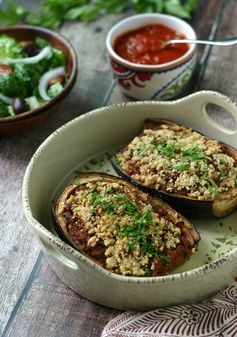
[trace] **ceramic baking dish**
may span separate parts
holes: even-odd
[[[23,184],[23,203],[26,216],[30,226],[40,243],[48,261],[52,268],[62,281],[79,294],[90,300],[103,305],[119,309],[146,310],[153,308],[174,304],[196,302],[208,297],[225,287],[232,282],[237,274],[237,212],[223,219],[193,221],[201,236],[198,252],[192,256],[189,261],[171,275],[162,277],[130,277],[117,275],[107,271],[60,239],[55,230],[52,215],[52,202],[57,198],[76,171],[99,171],[115,174],[110,164],[110,158],[111,154],[132,139],[142,128],[144,120],[148,118],[166,118],[193,128],[206,135],[236,147],[237,141],[237,132],[227,129],[213,121],[206,112],[206,107],[209,102],[227,110],[237,120],[237,105],[227,97],[217,92],[201,91],[176,101],[166,102],[153,101],[124,103],[105,107],[92,111],[73,120],[59,129],[47,138],[33,156],[26,171]]]

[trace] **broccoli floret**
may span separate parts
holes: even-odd
[[[54,48],[52,48],[52,55],[50,61],[50,68],[54,68],[59,67],[65,65],[66,61],[65,55],[64,54],[61,50]]]
[[[10,115],[8,110],[8,106],[3,102],[0,100],[0,117],[5,117]]]
[[[25,98],[31,96],[34,89],[34,88],[38,86],[38,83],[41,76],[41,74],[37,67],[37,65],[27,64],[17,63],[19,64],[15,64],[14,68],[13,75],[15,79],[18,84],[17,92],[15,96],[21,97]]]
[[[0,38],[0,58],[4,58],[8,57],[13,58],[23,57],[24,56],[23,49],[22,45],[13,38],[10,37],[6,35],[1,35]]]
[[[38,87],[39,80],[41,76],[41,71],[45,72],[45,66],[42,70],[38,65],[18,63],[13,66],[13,72],[9,75],[0,75],[0,92],[6,96],[13,97],[20,97],[25,98],[31,96],[35,88]]]
[[[12,97],[16,96],[16,92],[18,91],[18,84],[12,72],[10,75],[0,75],[0,91],[3,95],[7,96]]]

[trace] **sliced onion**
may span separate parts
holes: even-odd
[[[49,70],[48,72],[44,73],[39,82],[39,93],[42,98],[46,101],[50,100],[51,99],[48,95],[47,93],[47,89],[48,83],[56,77],[60,76],[64,76],[66,74],[65,71],[65,67],[59,67]]]
[[[4,95],[0,93],[0,100],[1,100],[5,103],[9,105],[12,105],[13,101],[13,99]]]
[[[36,63],[40,61],[44,58],[51,55],[52,51],[51,47],[47,46],[46,46],[36,55],[32,57],[20,58],[0,58],[0,64],[12,64],[19,63],[32,64]]]

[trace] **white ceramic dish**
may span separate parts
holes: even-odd
[[[54,132],[38,149],[30,162],[25,175],[23,185],[23,201],[25,213],[31,228],[39,240],[49,262],[56,274],[71,288],[88,299],[106,306],[121,309],[146,310],[167,305],[199,301],[215,293],[232,282],[237,273],[237,212],[224,219],[204,221],[194,221],[202,237],[199,247],[199,251],[186,263],[173,274],[165,277],[148,277],[142,278],[122,276],[110,273],[65,243],[56,235],[51,214],[52,199],[56,198],[73,175],[75,170],[111,171],[107,153],[124,145],[141,130],[143,122],[146,118],[166,118],[191,127],[209,136],[236,147],[237,142],[237,131],[230,131],[218,125],[208,117],[205,107],[207,103],[213,103],[227,110],[237,119],[237,107],[234,102],[219,93],[208,91],[202,91],[173,102],[133,102],[125,104],[113,105],[95,110],[75,119]]]

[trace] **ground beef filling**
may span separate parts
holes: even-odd
[[[135,180],[146,186],[174,194],[184,195],[193,198],[201,200],[213,200],[215,196],[237,186],[237,164],[234,158],[228,154],[224,145],[206,137],[188,128],[180,126],[173,126],[165,124],[161,124],[157,129],[148,128],[143,131],[142,135],[134,138],[124,151],[117,153],[115,159],[118,165],[121,169]]]
[[[63,214],[70,237],[78,248],[95,259],[99,263],[108,270],[122,275],[139,276],[144,276],[165,275],[184,262],[190,255],[191,248],[189,243],[185,241],[185,236],[182,231],[183,221],[181,217],[175,211],[165,208],[161,204],[157,203],[155,207],[149,203],[149,197],[142,192],[138,194],[127,187],[126,184],[120,184],[116,182],[104,182],[99,181],[83,183],[70,194],[65,202],[65,209]]]

